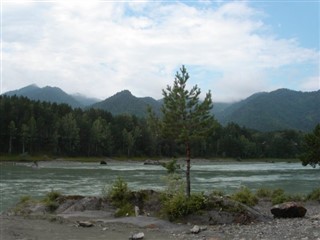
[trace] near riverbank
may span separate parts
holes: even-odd
[[[154,217],[143,216],[114,218],[111,209],[103,211],[86,210],[69,212],[68,214],[30,214],[22,216],[11,215],[7,213],[0,216],[1,239],[9,240],[26,239],[67,240],[75,239],[82,240],[129,239],[129,237],[136,233],[143,232],[145,236],[144,239],[163,240],[168,239],[187,240],[202,239],[200,240],[239,239],[301,239],[316,240],[320,239],[320,209],[319,202],[311,201],[304,203],[307,212],[305,217],[301,218],[273,219],[270,212],[271,203],[261,200],[253,209],[263,215],[267,216],[269,220],[255,222],[244,224],[238,223],[205,225],[206,229],[198,234],[191,234],[190,229],[198,222],[195,217],[188,222],[182,223],[174,223]],[[82,227],[78,225],[82,221],[93,223],[91,227]],[[198,225],[203,226],[200,221]]]

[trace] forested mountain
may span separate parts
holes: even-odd
[[[215,103],[212,112],[217,120],[224,125],[233,122],[250,129],[255,129],[261,131],[269,131],[290,129],[310,132],[320,120],[320,90],[313,92],[301,92],[284,89],[280,89],[275,91],[267,93],[268,92],[257,93],[241,101],[233,103]],[[60,89],[55,87],[48,87],[40,88],[35,85],[30,85],[21,89],[5,93],[4,95],[11,96],[15,95],[28,97],[29,99],[59,103],[65,103],[73,107],[85,107],[105,110],[115,115],[126,114],[130,114],[145,118],[147,106],[150,105],[156,114],[160,115],[162,101],[147,97],[141,98],[133,96],[130,91],[126,90],[120,92],[100,102],[96,99],[78,95],[69,95]]]
[[[183,144],[176,143],[162,135],[160,129],[159,122],[152,118],[139,118],[133,115],[113,115],[106,111],[92,108],[87,109],[73,108],[66,104],[61,104],[37,101],[23,97],[0,95],[0,154],[23,154],[59,156],[128,156],[171,157],[185,155]],[[245,128],[233,123],[223,126],[216,122],[212,122],[212,130],[207,138],[192,142],[193,147],[192,156],[201,158],[216,157],[257,158],[263,157],[274,158],[290,158],[299,156],[301,152],[304,133],[292,130],[288,130],[273,132],[259,132]]]
[[[62,90],[60,88],[47,86],[42,88],[38,87],[38,86],[33,84],[17,90],[11,91],[4,93],[4,95],[11,96],[23,96],[28,98],[32,100],[36,100],[49,102],[54,103],[64,103],[69,105],[74,108],[81,107],[83,107],[87,105],[91,105],[94,101],[83,96],[73,96],[66,93]],[[87,102],[88,102],[89,100],[89,104],[83,104]]]
[[[215,113],[215,116],[218,121],[224,125],[230,122],[233,122],[245,127],[262,131],[271,131],[287,129],[291,129],[305,131],[311,131],[320,121],[320,90],[312,92],[302,92],[285,89],[279,89],[268,93],[258,93],[253,95],[242,101],[233,104],[226,108],[222,111]]]
[[[146,117],[147,110],[148,105],[151,106],[155,113],[158,114],[160,113],[161,103],[158,101],[150,97],[139,98],[132,95],[130,91],[126,90],[119,92],[101,102],[95,103],[91,107],[108,111],[114,115],[125,114],[130,114],[135,115],[141,117]]]

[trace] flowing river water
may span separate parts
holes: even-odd
[[[103,187],[110,186],[118,176],[122,177],[128,184],[131,190],[147,189],[162,190],[166,184],[164,178],[166,171],[162,166],[156,165],[143,165],[143,163],[133,162],[112,162],[107,165],[101,165],[97,163],[63,162],[54,161],[52,162],[40,162],[38,167],[34,168],[30,163],[25,164],[19,163],[14,164],[10,163],[4,163],[0,164],[0,175],[1,179],[0,186],[1,193],[0,206],[0,212],[14,205],[21,197],[26,195],[38,198],[42,197],[51,190],[55,190],[67,195],[90,195],[94,196],[101,195]],[[299,163],[249,163],[197,162],[192,162],[191,175],[192,191],[197,191],[210,192],[214,190],[221,190],[227,193],[234,192],[242,186],[246,186],[253,190],[261,188],[267,188],[271,189],[282,188],[288,193],[301,194],[305,194],[309,193],[314,189],[320,187],[320,168],[314,169],[310,166],[304,167]]]

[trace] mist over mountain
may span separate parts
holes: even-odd
[[[287,129],[292,129],[304,131],[309,131],[313,129],[317,123],[320,123],[320,90],[312,92],[303,92],[286,89],[279,89],[268,93],[264,92],[255,94],[239,102],[233,104],[215,115],[219,122],[224,125],[230,122],[234,122],[242,126],[263,131],[271,131]]]
[[[92,98],[88,98],[82,95],[77,95],[79,94],[72,95],[68,94],[61,89],[57,87],[52,87],[48,86],[41,88],[34,84],[32,84],[20,89],[11,91],[4,93],[4,95],[11,96],[23,96],[28,98],[32,100],[36,100],[49,102],[54,103],[59,103],[57,104],[63,103],[67,104],[74,108],[79,108],[91,105],[99,100]]]
[[[271,92],[262,92],[254,94],[241,101],[233,103],[223,103],[219,102],[215,103],[212,112],[216,119],[223,125],[233,122],[245,127],[262,131],[272,131],[290,129],[304,131],[311,131],[320,120],[320,90],[312,92],[303,92],[286,89],[279,89]],[[105,110],[114,115],[125,114],[130,114],[145,118],[147,106],[151,106],[153,110],[157,115],[161,115],[162,100],[156,100],[150,97],[136,97],[128,90],[124,90],[102,101],[94,98],[90,98],[77,94],[71,95],[56,87],[48,87],[40,88],[34,84],[17,90],[15,90],[3,94],[10,96],[14,95],[27,97],[33,100],[37,100],[60,103],[65,103],[73,107],[89,107]]]

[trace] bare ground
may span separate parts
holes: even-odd
[[[320,202],[308,202],[304,204],[308,211],[304,218],[284,219],[270,219],[270,221],[243,225],[237,224],[224,224],[207,226],[207,230],[203,231],[196,235],[190,233],[193,224],[185,224],[173,223],[153,217],[142,216],[134,217],[114,218],[100,211],[76,211],[68,214],[15,216],[6,214],[0,215],[0,240],[7,240],[84,240],[127,239],[135,233],[142,232],[146,235],[144,239],[152,239],[156,240],[169,239],[200,239],[204,240],[241,239],[289,239],[320,240]],[[261,202],[254,208],[264,213],[270,215],[270,204],[266,202]],[[78,227],[77,221],[89,221],[93,223],[93,227]]]

